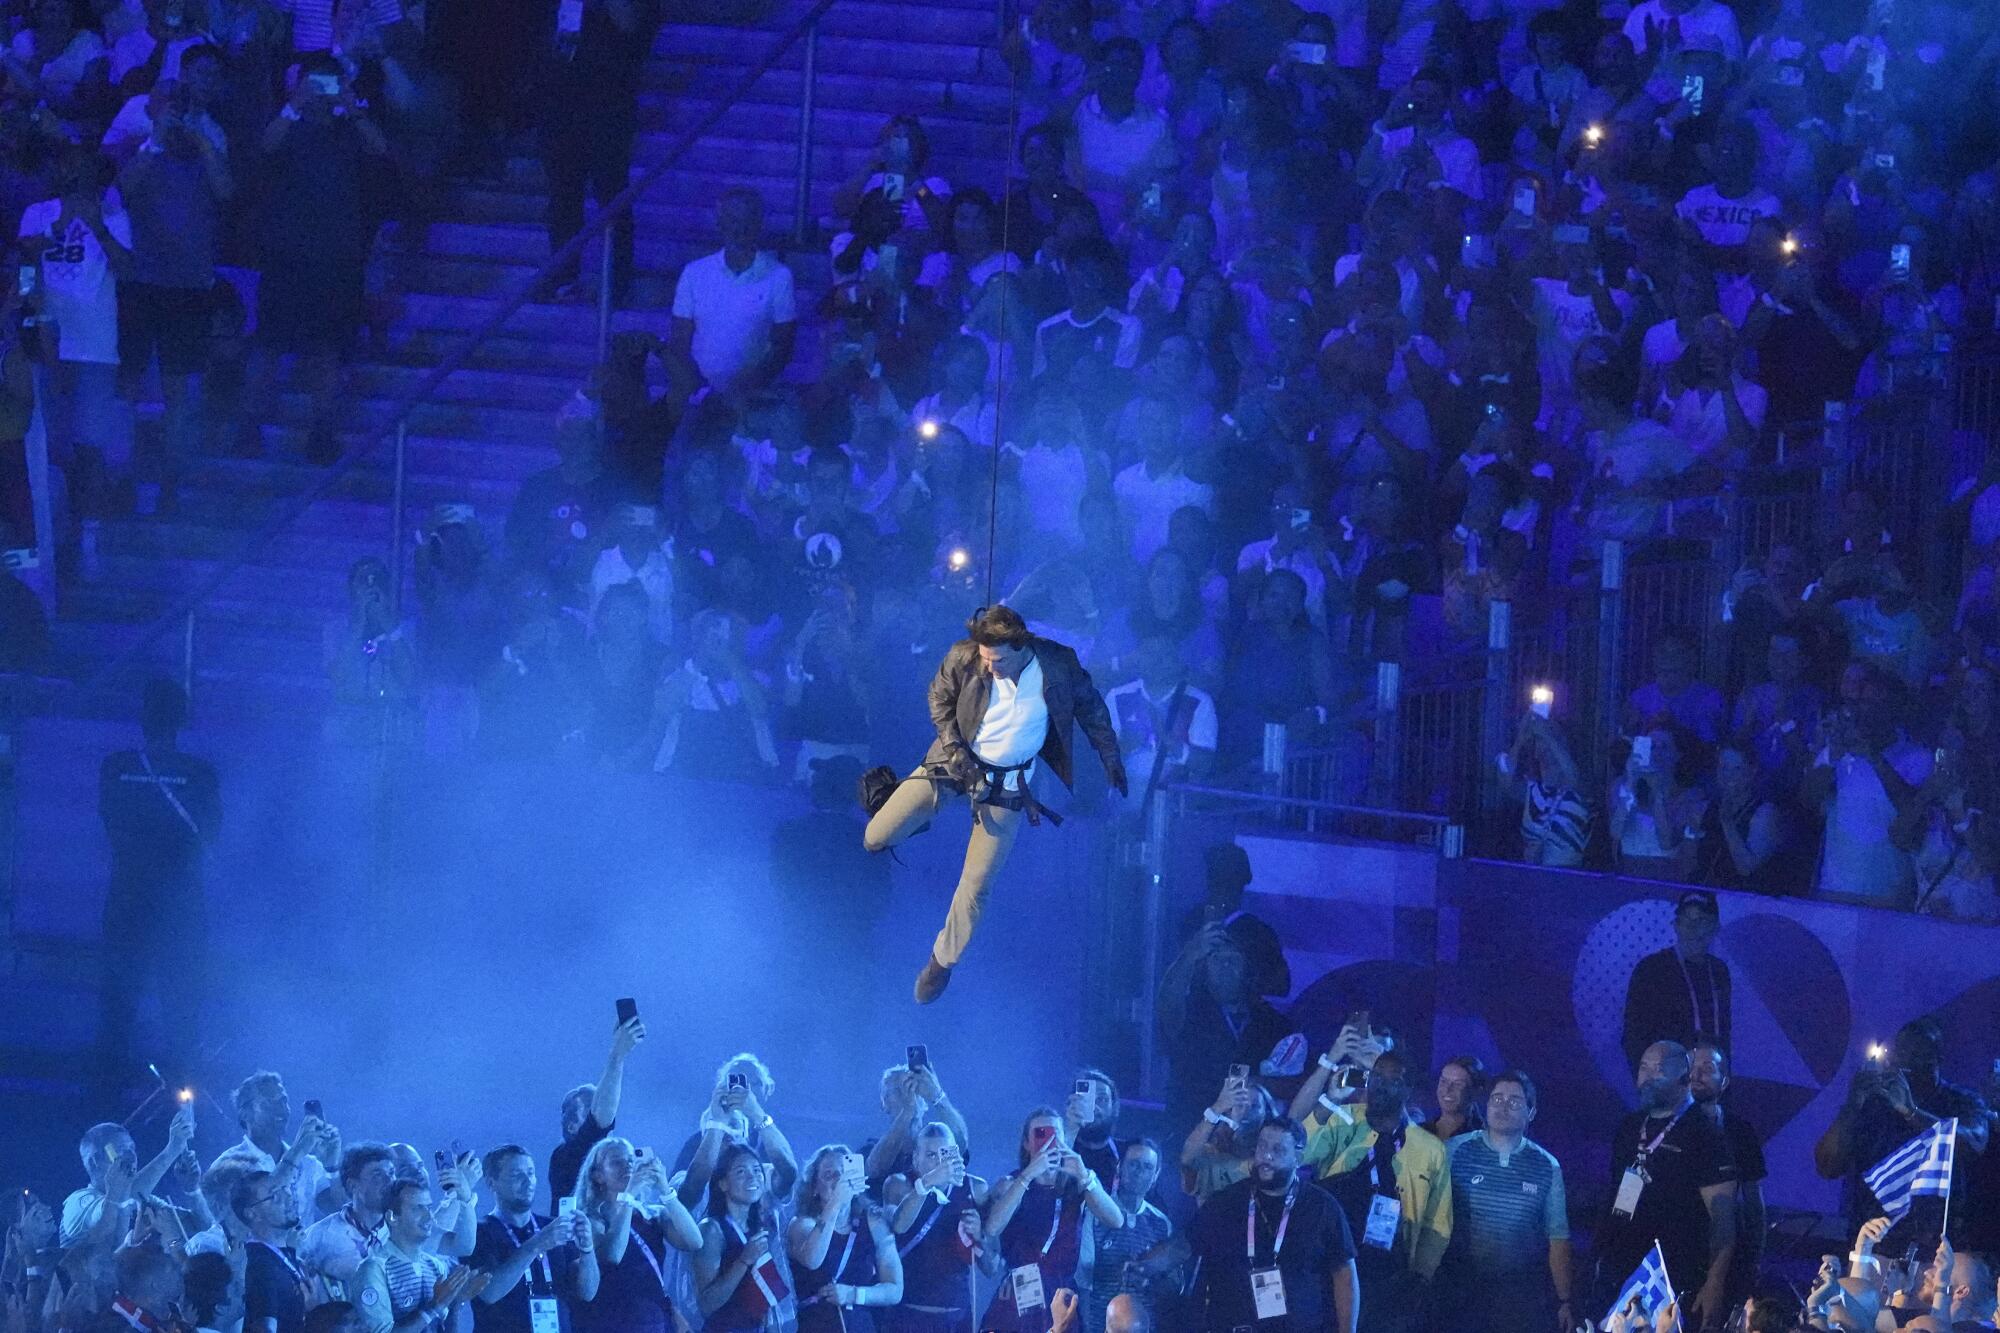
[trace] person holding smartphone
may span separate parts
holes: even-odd
[[[470,1266],[489,1275],[487,1285],[472,1304],[474,1333],[547,1333],[546,1321],[552,1312],[562,1333],[570,1329],[572,1304],[592,1301],[598,1292],[601,1272],[589,1221],[566,1195],[557,1199],[554,1219],[532,1211],[538,1178],[532,1154],[518,1145],[507,1144],[488,1151],[482,1160],[482,1173],[494,1197],[494,1208],[479,1224]]]
[[[893,1177],[883,1185],[890,1225],[904,1267],[904,1293],[896,1317],[897,1333],[961,1333],[973,1319],[974,1266],[989,1278],[999,1276],[1004,1263],[998,1239],[986,1230],[982,1216],[991,1196],[986,1180],[968,1173],[963,1149],[951,1127],[933,1120],[917,1136],[909,1174]]]
[[[786,1245],[799,1296],[798,1333],[874,1333],[872,1309],[896,1305],[903,1295],[902,1261],[884,1211],[868,1203],[865,1159],[842,1144],[830,1144],[813,1153],[802,1172],[795,1202],[795,1216],[786,1229]]]
[[[592,1300],[574,1305],[570,1312],[576,1333],[671,1333],[677,1326],[670,1289],[669,1248],[691,1254],[702,1247],[702,1232],[669,1183],[665,1164],[653,1150],[635,1147],[623,1137],[606,1137],[589,1150],[577,1179],[571,1207],[588,1220],[600,1271],[598,1291]]]
[[[1052,1323],[1050,1298],[1060,1289],[1074,1289],[1081,1250],[1081,1234],[1086,1212],[1104,1227],[1115,1230],[1125,1221],[1118,1203],[1064,1137],[1062,1118],[1050,1108],[1039,1108],[1024,1123],[1019,1152],[1019,1169],[997,1182],[985,1216],[986,1233],[997,1236],[1007,1272],[980,1323],[983,1333],[1049,1333]]]

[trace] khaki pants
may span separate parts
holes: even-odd
[[[941,965],[951,967],[958,963],[971,938],[993,880],[1008,857],[1024,816],[1023,812],[978,803],[973,808],[974,818],[961,875],[944,924],[933,945],[934,956]],[[873,853],[899,845],[939,815],[945,808],[965,801],[965,796],[919,775],[904,779],[865,827],[864,846]]]

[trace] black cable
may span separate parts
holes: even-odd
[[[1007,63],[1004,51],[1004,30],[995,49],[1009,75],[1008,133],[1003,148],[1003,167],[1000,266],[993,278],[1010,278],[1001,289],[999,303],[998,363],[994,373],[995,394],[989,491],[988,546],[985,579],[985,605],[993,606],[997,545],[997,523],[1001,449],[1005,396],[1011,371],[1008,313],[1008,300],[1013,284],[1006,261],[1011,254],[1010,239],[1014,185],[1011,161],[1019,133],[1021,75]],[[1001,14],[1007,14],[1005,0],[1001,0]]]

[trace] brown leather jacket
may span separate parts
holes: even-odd
[[[1113,786],[1124,792],[1127,775],[1107,704],[1071,647],[1036,635],[1029,644],[1043,670],[1044,698],[1049,716],[1047,734],[1038,756],[1066,786],[1074,786],[1071,740],[1072,723],[1081,727],[1090,746],[1096,751]],[[981,662],[976,644],[967,638],[954,644],[947,652],[928,690],[929,711],[938,736],[924,759],[925,769],[944,769],[951,746],[969,747],[985,716],[992,678]]]

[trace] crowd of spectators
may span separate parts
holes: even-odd
[[[1461,1056],[1442,1063],[1432,1096],[1388,1021],[1360,1010],[1314,1063],[1297,1034],[1266,1047],[1252,1019],[1231,1036],[1198,1036],[1203,1014],[1183,1014],[1175,1073],[1215,1078],[1186,1108],[1170,1103],[1160,1140],[1133,1134],[1111,1074],[1083,1067],[1056,1097],[944,1079],[925,1046],[882,1071],[879,1112],[779,1098],[771,1069],[751,1052],[725,1060],[686,1134],[627,1095],[627,1069],[647,1031],[635,1013],[618,1023],[601,1077],[549,1100],[561,1138],[545,1158],[520,1140],[424,1153],[379,1121],[345,1136],[315,1099],[296,1118],[283,1077],[266,1069],[243,1079],[228,1102],[162,1084],[125,1122],[93,1125],[78,1143],[84,1181],[55,1210],[24,1190],[8,1221],[0,1273],[9,1333],[92,1333],[119,1328],[257,1333],[422,1331],[628,1333],[1012,1330],[1016,1333],[1140,1333],[1241,1328],[1358,1333],[1571,1333],[1603,1312],[1656,1245],[1680,1298],[1677,1320],[1653,1324],[1613,1307],[1620,1330],[1991,1329],[2000,1178],[1985,1165],[1991,1115],[1979,1094],[1939,1078],[1940,1028],[1918,1019],[1862,1071],[1814,1151],[1820,1174],[1847,1181],[1856,1238],[1847,1261],[1830,1254],[1801,1309],[1804,1255],[1767,1255],[1764,1137],[1732,1106],[1729,1059],[1719,1039],[1646,1040],[1635,1071],[1638,1110],[1585,1131],[1604,1159],[1569,1163],[1581,1195],[1531,1126],[1575,1114],[1545,1101],[1532,1074]],[[1939,1198],[1907,1211],[1876,1197],[1861,1173],[1937,1120],[1954,1120],[1958,1139],[1947,1225]],[[1251,976],[1259,923],[1240,914],[1193,936],[1189,1007],[1224,1015],[1240,1008],[1227,971]],[[1028,1107],[1016,1143],[974,1146],[963,1105],[1011,1099]],[[207,1158],[195,1152],[197,1097],[243,1136]],[[790,1137],[805,1120],[850,1138],[810,1150]],[[136,1139],[165,1122],[165,1146],[142,1163]],[[669,1135],[656,1150],[625,1127],[640,1122]],[[367,1088],[345,1090],[365,1123]]]

